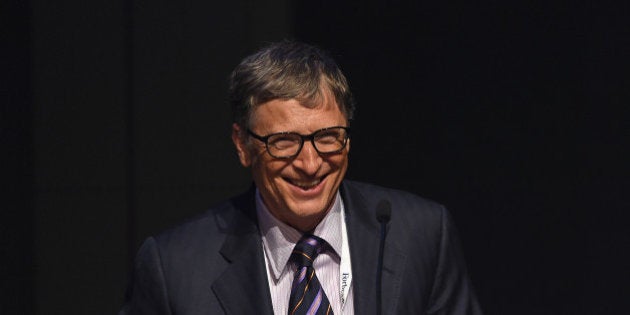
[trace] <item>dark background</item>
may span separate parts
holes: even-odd
[[[1,314],[113,314],[121,305],[129,265],[142,240],[248,187],[251,179],[238,163],[229,139],[230,115],[226,99],[226,77],[240,59],[268,41],[292,38],[313,43],[331,51],[348,77],[358,102],[348,177],[408,190],[446,204],[455,218],[477,293],[487,314],[619,314],[630,308],[630,275],[628,222],[630,105],[630,13],[626,2],[553,1],[429,3],[366,2],[348,5],[332,1],[232,1],[219,4],[208,1],[27,1],[3,2],[1,33],[5,48],[2,60],[2,198],[0,220]]]

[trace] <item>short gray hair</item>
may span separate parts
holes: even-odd
[[[355,104],[346,79],[334,60],[325,52],[314,46],[298,42],[288,41],[282,41],[268,46],[247,57],[235,68],[230,77],[229,88],[229,101],[232,108],[234,122],[244,127],[249,127],[251,115],[256,106],[275,99],[295,99],[305,106],[313,106],[323,97],[322,93],[327,90],[331,92],[341,111],[349,122],[353,117]]]

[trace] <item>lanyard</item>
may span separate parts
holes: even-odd
[[[342,221],[341,223],[342,235],[342,249],[340,265],[340,298],[342,306],[343,307],[347,298],[351,285],[352,278],[351,265],[349,246],[345,221],[345,210],[342,202],[341,205],[341,215],[340,217]]]

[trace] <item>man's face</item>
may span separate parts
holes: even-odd
[[[266,151],[264,143],[251,137],[247,139],[247,132],[234,123],[232,137],[243,166],[251,167],[254,182],[259,190],[265,204],[276,218],[301,231],[310,231],[320,222],[330,208],[347,169],[348,161],[349,144],[339,153],[320,155],[315,149],[310,141],[305,141],[302,149],[296,157],[288,159],[273,158]],[[325,98],[313,108],[303,106],[296,100],[273,100],[259,105],[253,112],[250,128],[254,133],[264,136],[269,134],[281,132],[295,132],[305,136],[323,128],[335,126],[347,126],[347,120],[340,110],[335,100],[327,93]]]

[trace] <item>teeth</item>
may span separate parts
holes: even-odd
[[[311,188],[317,185],[321,182],[321,179],[315,179],[317,180],[309,181],[295,181],[291,180],[290,182],[294,185],[305,189]]]

